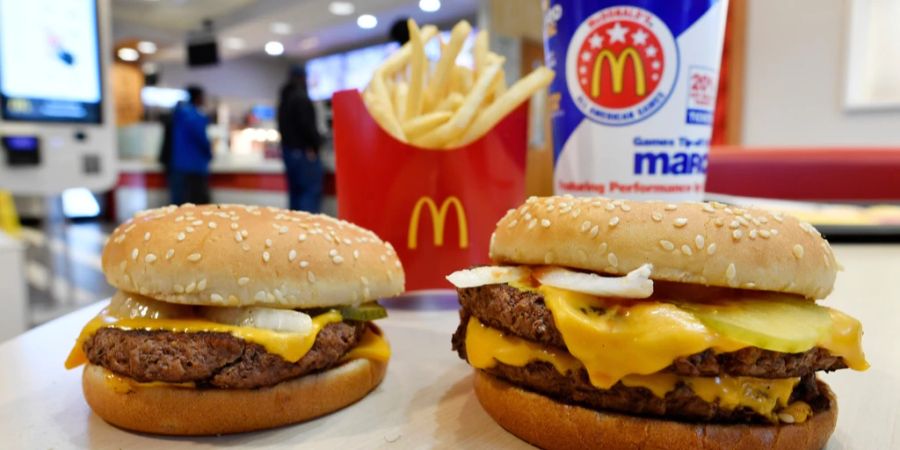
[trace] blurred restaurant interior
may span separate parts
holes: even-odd
[[[375,68],[401,44],[406,18],[440,27],[446,40],[454,23],[466,19],[475,30],[490,30],[490,48],[505,58],[503,69],[508,85],[544,62],[542,2],[538,0],[371,0],[351,2],[322,0],[114,0],[99,2],[103,129],[81,123],[46,125],[61,135],[43,138],[43,152],[37,160],[17,159],[11,150],[0,170],[0,279],[10,294],[1,340],[111,295],[101,270],[100,250],[112,229],[137,211],[170,203],[161,157],[166,122],[177,102],[188,100],[187,86],[202,87],[209,124],[206,131],[212,150],[209,184],[212,202],[288,207],[288,188],[277,126],[279,93],[292,70],[304,68],[322,142],[320,154],[324,169],[321,211],[335,216],[338,210],[332,142],[331,94],[339,90],[365,88]],[[734,203],[755,203],[795,213],[817,226],[834,242],[891,243],[900,239],[900,34],[895,24],[900,18],[899,2],[868,0],[813,1],[732,0],[729,6],[708,165],[707,198]],[[525,195],[550,195],[553,191],[553,149],[547,93],[537,92],[530,103]],[[425,49],[429,59],[436,60],[441,48],[435,39]],[[473,44],[473,30],[457,63],[472,65],[465,53]],[[48,23],[64,19],[65,11],[47,11]],[[9,121],[0,123],[4,133],[20,131]],[[27,165],[44,164],[46,173],[31,172]],[[34,80],[48,80],[47,74],[34,72]],[[1,15],[14,3],[5,1]]]

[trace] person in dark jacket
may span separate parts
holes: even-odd
[[[278,110],[278,126],[281,137],[282,154],[289,190],[289,204],[291,210],[301,210],[315,213],[320,211],[323,188],[324,171],[319,153],[322,139],[318,130],[315,109],[308,95],[305,69],[301,64],[291,68],[287,82],[281,89]]]
[[[204,102],[204,91],[201,87],[191,86],[187,88],[189,101],[179,103],[172,114],[171,125],[171,154],[168,166],[169,175],[168,180],[172,204],[192,203],[197,204],[210,204],[209,167],[212,156],[211,145],[207,135],[208,119],[202,110]]]

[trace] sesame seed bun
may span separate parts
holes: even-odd
[[[743,209],[716,203],[675,203],[611,200],[603,198],[532,197],[519,208],[511,210],[499,221],[490,246],[491,257],[499,264],[559,265],[606,274],[624,274],[646,263],[653,264],[652,279],[714,286],[740,288],[797,294],[810,298],[824,298],[832,291],[838,265],[827,241],[810,225],[790,216],[758,209]]]
[[[370,231],[349,223],[326,216],[273,208],[236,205],[186,205],[144,211],[119,226],[113,233],[103,251],[102,266],[108,282],[116,288],[172,303],[225,306],[260,306],[290,308],[325,307],[358,303],[399,294],[404,290],[404,273],[394,249]]]
[[[201,389],[143,384],[119,377],[99,366],[88,364],[83,371],[82,384],[86,400],[96,414],[111,424],[134,431],[170,435],[205,435],[224,434],[266,429],[308,420],[343,408],[363,398],[384,380],[387,363],[363,359],[356,359],[326,371],[305,376],[260,389]]]
[[[546,449],[586,449],[593,448],[616,449],[663,449],[674,450],[705,449],[728,449],[817,450],[823,448],[834,430],[837,417],[837,405],[833,394],[824,383],[819,382],[819,389],[829,398],[830,408],[815,414],[802,424],[778,425],[690,423],[646,418],[598,411],[558,402],[548,397],[524,390],[476,369],[474,380],[476,396],[487,413],[504,429],[535,446]]]

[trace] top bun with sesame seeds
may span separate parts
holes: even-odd
[[[401,293],[404,289],[404,273],[394,249],[370,231],[349,223],[326,216],[273,208],[236,205],[196,205],[187,204],[145,211],[119,226],[110,237],[102,256],[102,266],[108,282],[116,288],[172,303],[224,306],[262,306],[278,308],[309,308],[356,304]]]
[[[730,207],[719,203],[677,203],[613,200],[603,198],[531,197],[525,204],[509,212],[499,222],[490,248],[491,258],[499,264],[557,265],[606,274],[624,274],[648,263],[653,265],[651,279],[657,280],[798,294],[810,298],[824,298],[832,291],[838,265],[828,243],[815,228],[790,216],[758,209]]]

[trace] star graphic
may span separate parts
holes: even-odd
[[[602,46],[603,40],[603,38],[597,34],[595,34],[589,38],[589,42],[590,46],[592,49],[596,49]]]
[[[613,27],[607,30],[606,33],[609,35],[611,43],[618,42],[625,42],[625,35],[629,32],[628,28],[621,26],[619,22],[616,22]]]
[[[582,52],[581,59],[585,62],[586,62],[590,61],[591,57],[591,54],[588,52],[584,52],[583,54]]]
[[[587,72],[588,71],[586,66],[580,66],[579,69],[579,74],[585,75]]]
[[[586,84],[584,85],[588,84],[586,78],[581,78],[581,84]]]
[[[632,42],[636,45],[645,45],[648,37],[648,34],[643,31],[644,30],[639,29],[639,30],[631,34]]]
[[[658,70],[659,69],[661,64],[660,63],[658,60],[654,60],[651,64],[651,66],[654,70]]]
[[[652,75],[652,79],[655,81],[659,79],[659,74],[657,73],[653,73]]]
[[[657,48],[655,46],[651,45],[645,49],[647,56],[648,56],[652,58],[656,56],[658,52]]]

